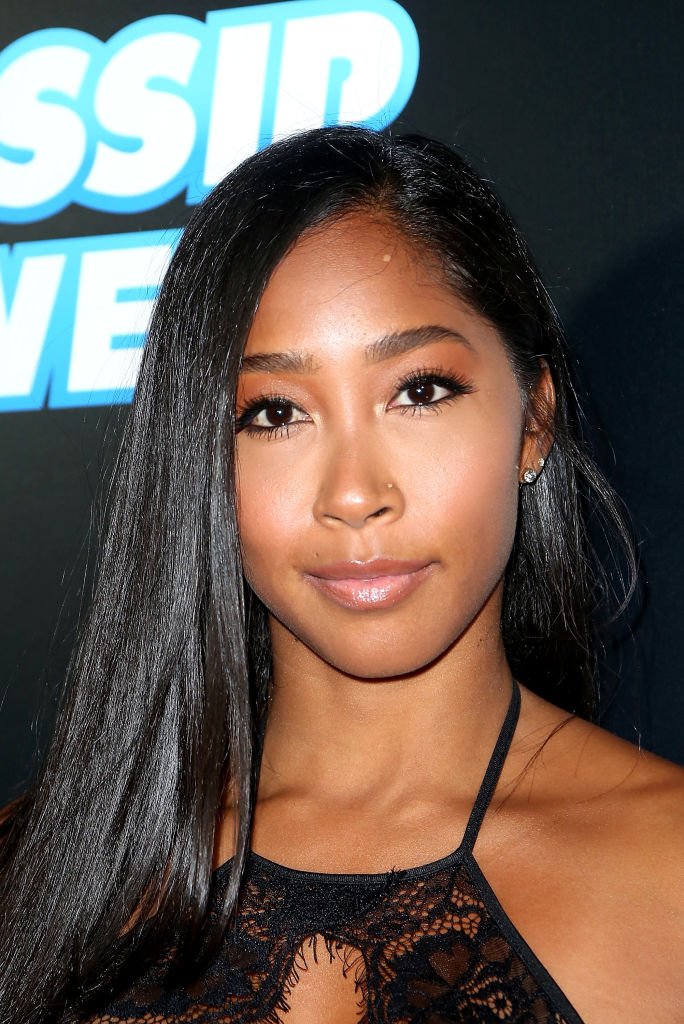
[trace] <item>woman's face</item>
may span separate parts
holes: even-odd
[[[303,644],[327,663],[352,676],[384,678],[421,669],[451,648],[476,620],[498,631],[502,578],[515,534],[520,474],[539,457],[524,429],[520,391],[497,331],[466,307],[422,261],[415,248],[384,222],[359,213],[304,236],[275,271],[265,291],[246,344],[237,398],[238,514],[246,578],[270,612],[273,637]]]

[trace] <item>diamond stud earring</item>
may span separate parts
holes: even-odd
[[[522,482],[529,484],[534,483],[545,464],[545,459],[541,456],[538,461],[539,472],[531,468],[526,469],[523,475]]]

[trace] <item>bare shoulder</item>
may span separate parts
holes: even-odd
[[[526,691],[524,695],[526,714],[521,723],[518,758],[540,762],[532,771],[540,792],[559,813],[559,821],[567,824],[567,840],[572,844],[572,836],[580,837],[587,855],[593,849],[624,878],[632,873],[643,884],[645,871],[651,869],[650,885],[669,892],[669,898],[684,907],[684,768],[615,736],[606,730],[566,713]]]

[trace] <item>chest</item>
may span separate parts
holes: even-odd
[[[219,956],[191,989],[150,1000],[150,980],[100,1019],[172,1021],[220,1021],[224,1024],[351,1024],[354,1020],[366,1024],[484,1024],[505,1021],[541,1024],[582,1024],[569,1001],[511,924],[471,856],[458,852],[431,866],[378,876],[324,876],[286,869],[253,855],[242,894],[237,930],[229,934]],[[215,900],[220,901],[222,879],[219,871]]]

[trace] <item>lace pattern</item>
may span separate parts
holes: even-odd
[[[456,852],[446,866],[426,875],[417,869],[380,876],[319,876],[283,869],[252,854],[241,895],[238,931],[229,931],[220,953],[192,989],[166,991],[146,981],[88,1021],[97,1024],[287,1024],[290,995],[300,976],[302,946],[307,939],[322,936],[327,957],[344,956],[344,974],[351,974],[359,1000],[358,1024],[485,1024],[503,1022],[522,1024],[582,1024],[579,1018],[541,966],[534,971],[534,955],[526,948],[516,950],[515,931],[506,936],[478,879],[478,869],[468,854]],[[221,868],[214,876],[212,906],[225,892],[226,872]]]

